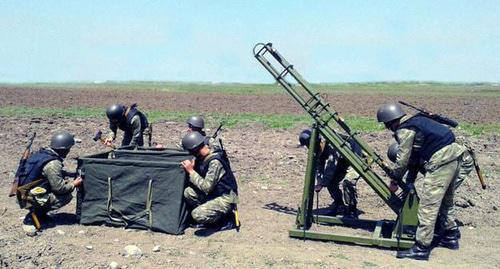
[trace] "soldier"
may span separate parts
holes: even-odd
[[[458,177],[464,177],[471,171],[460,171],[462,167],[471,167],[472,158],[464,146],[455,143],[455,136],[449,128],[429,118],[419,114],[408,116],[398,104],[387,104],[380,107],[377,112],[377,120],[384,123],[386,128],[393,131],[399,148],[396,154],[396,161],[389,174],[392,179],[391,186],[396,186],[395,180],[401,180],[407,171],[413,173],[418,170],[422,170],[424,174],[421,184],[417,184],[416,190],[419,197],[419,204],[418,215],[419,222],[416,233],[416,243],[410,250],[398,251],[397,257],[424,260],[429,258],[434,235],[435,224],[444,227],[436,245],[452,249],[458,249],[460,234],[454,215],[453,196]],[[443,218],[438,218],[439,213]]]
[[[121,146],[128,146],[130,145],[135,147],[144,145],[144,141],[143,137],[144,131],[149,125],[146,116],[136,108],[137,104],[134,104],[129,107],[119,104],[114,104],[107,108],[106,113],[109,120],[109,127],[111,131],[108,136],[104,141],[105,145],[111,145],[116,137],[116,133],[118,128],[124,131],[124,135]]]
[[[188,126],[187,132],[189,133],[195,131],[193,132],[198,132],[204,136],[206,136],[206,134],[204,130],[202,129],[205,127],[203,118],[199,116],[192,116],[188,118],[189,119],[185,122],[189,125]]]
[[[197,132],[191,132],[182,139],[182,147],[196,157],[192,160],[185,160],[181,164],[189,175],[190,186],[185,189],[184,196],[189,206],[193,209],[191,213],[192,219],[201,227],[207,227],[212,225],[221,230],[236,228],[234,217],[232,210],[238,201],[238,192],[237,183],[230,166],[229,160],[223,150],[214,151],[208,147],[204,136]]]
[[[83,179],[79,177],[74,180],[64,180],[68,176],[74,176],[74,173],[70,173],[63,170],[63,161],[69,153],[71,148],[75,143],[73,135],[66,133],[59,133],[52,136],[50,146],[46,148],[42,148],[37,152],[28,158],[20,177],[21,182],[30,183],[40,179],[40,183],[27,190],[27,195],[24,199],[18,196],[20,205],[25,205],[25,208],[31,209],[31,212],[26,215],[23,222],[23,229],[30,235],[35,235],[37,231],[33,221],[38,221],[47,223],[51,221],[47,214],[48,212],[62,207],[71,201],[74,188],[80,186]],[[24,186],[30,186],[22,184],[18,189]],[[34,220],[33,213],[38,220]]]
[[[359,176],[354,170],[350,169],[350,165],[331,145],[327,144],[323,139],[320,143],[320,153],[317,166],[317,183],[315,186],[315,191],[320,192],[326,186],[333,200],[330,214],[335,215],[342,213],[344,216],[357,217],[357,193],[356,186]],[[300,145],[308,147],[310,142],[311,132],[310,128],[300,132],[299,139]],[[353,150],[359,155],[361,155],[361,148],[351,138],[349,142]],[[340,183],[342,180],[343,193],[340,189]]]

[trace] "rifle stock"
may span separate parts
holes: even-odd
[[[27,159],[29,158],[31,152],[31,148],[34,140],[36,136],[36,132],[34,132],[32,136],[31,136],[28,144],[25,149],[19,162],[19,163],[18,167],[16,171],[15,178],[12,183],[11,186],[8,196],[11,197],[15,196],[17,191],[19,178]]]

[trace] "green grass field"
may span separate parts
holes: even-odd
[[[227,128],[254,123],[262,123],[268,128],[291,128],[298,125],[308,125],[313,123],[308,115],[283,115],[277,114],[269,115],[250,113],[224,114],[215,113],[204,114],[208,126],[215,128],[222,121]],[[10,106],[0,108],[0,116],[11,117],[31,117],[35,115],[38,117],[55,117],[78,118],[101,118],[106,121],[103,108],[30,108]],[[383,130],[383,126],[371,118],[355,116],[346,116],[345,120],[353,130],[364,132],[371,132]],[[163,121],[169,121],[182,122],[193,113],[191,112],[177,112],[155,111],[148,111],[148,117],[152,123]],[[486,124],[471,124],[463,123],[458,128],[472,135],[480,135],[486,133],[498,132],[500,128],[500,123]]]

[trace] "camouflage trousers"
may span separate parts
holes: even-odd
[[[53,193],[46,193],[48,194],[41,195],[34,198],[34,199],[38,205],[38,208],[43,211],[46,212],[58,209],[68,204],[72,199],[73,198],[71,193],[57,195]]]
[[[348,207],[350,211],[356,210],[357,206],[357,191],[356,186],[359,176],[352,168],[348,168],[347,172],[341,173],[336,173],[330,181],[326,181],[326,186],[335,204],[343,206],[344,205]],[[322,183],[325,184],[325,181]],[[342,186],[342,191],[341,188],[341,184]]]
[[[220,196],[209,200],[206,194],[196,189],[191,187],[187,187],[184,191],[184,196],[188,205],[192,208],[191,215],[194,221],[198,223],[207,224],[214,223],[218,221],[221,217],[231,211],[236,195],[233,193]]]
[[[467,174],[467,164],[463,170],[461,165],[466,161],[470,161],[465,148],[455,143],[443,148],[434,154],[425,166],[426,174],[422,179],[416,182],[416,189],[419,199],[418,217],[419,223],[417,228],[416,237],[417,242],[425,246],[430,246],[433,239],[436,222],[439,221],[438,226],[442,227],[445,231],[456,228],[455,215],[453,203],[454,193],[458,182],[462,183],[470,171],[470,169]]]

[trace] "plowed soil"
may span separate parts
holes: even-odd
[[[76,164],[71,158],[105,150],[91,139],[95,130],[108,128],[105,119],[25,118],[12,118],[0,117],[0,189],[4,190],[0,196],[0,268],[105,268],[114,260],[123,268],[313,268],[497,268],[500,263],[500,216],[498,212],[500,201],[497,191],[500,187],[497,161],[500,157],[500,151],[497,146],[499,135],[495,133],[469,138],[475,146],[489,187],[482,191],[474,173],[456,193],[457,217],[463,225],[460,251],[438,248],[434,249],[429,262],[396,259],[394,250],[315,241],[305,241],[288,238],[288,229],[294,227],[296,210],[301,198],[306,156],[306,150],[297,147],[297,135],[305,126],[297,126],[292,129],[267,129],[258,123],[222,131],[222,135],[239,183],[241,232],[227,231],[205,236],[197,234],[194,229],[187,229],[185,235],[177,236],[118,228],[79,225],[74,222],[74,202],[55,213],[56,227],[47,229],[38,237],[27,237],[21,229],[22,218],[27,212],[18,208],[14,200],[5,196],[25,143],[27,133],[36,131],[38,135],[34,148],[46,145],[52,133],[63,130],[74,133],[83,142],[73,149],[65,164],[68,169],[74,169]],[[198,103],[204,112],[302,113],[287,95],[254,96],[211,94],[179,94],[156,92],[88,91],[42,90],[29,91],[15,88],[1,88],[0,105],[47,107],[103,107],[116,101],[131,102],[138,99],[144,109],[197,111]],[[404,98],[431,109],[438,108],[449,115],[472,122],[498,122],[499,99],[449,98]],[[382,96],[327,96],[341,113],[372,116],[378,105],[388,100]],[[361,218],[376,219],[394,219],[394,214],[362,179],[358,182]],[[179,122],[162,122],[155,126],[154,141],[172,146],[177,144],[184,132],[184,124]],[[389,132],[364,133],[362,138],[382,154],[392,141]],[[123,248],[130,244],[138,245],[144,253],[141,258],[125,257]],[[326,190],[321,192],[319,206],[324,208],[332,202]],[[151,251],[156,244],[160,246],[160,252]]]
[[[85,107],[96,107],[103,108],[116,102],[129,103],[139,103],[141,107],[146,110],[187,111],[196,111],[202,113],[211,112],[230,113],[243,113],[247,112],[269,114],[278,114],[303,113],[302,109],[289,95],[283,94],[249,95],[224,94],[220,93],[193,94],[185,93],[173,93],[158,91],[98,90],[75,90],[27,89],[12,87],[0,87],[0,106],[18,106],[52,108]],[[357,95],[325,94],[326,99],[336,110],[345,115],[355,115],[373,117],[378,107],[383,104],[391,101],[404,100],[417,106],[421,106],[431,111],[438,111],[458,120],[473,123],[490,123],[500,121],[500,98],[474,97],[464,97],[434,96],[430,97],[420,96],[386,96],[381,94]]]

